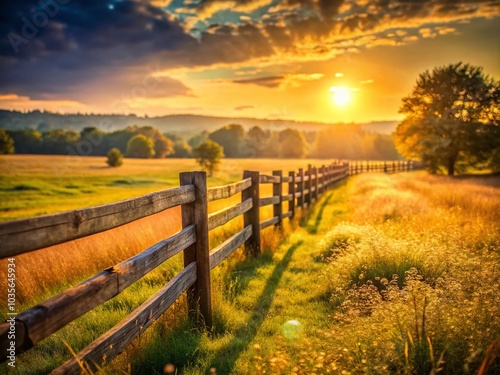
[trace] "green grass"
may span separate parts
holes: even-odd
[[[168,188],[179,186],[179,172],[200,170],[194,159],[124,159],[124,165],[118,168],[106,167],[105,157],[78,157],[35,155],[0,155],[0,221],[5,221],[75,209],[107,203],[129,198]],[[222,185],[242,179],[243,170],[247,169],[270,173],[273,169],[296,170],[300,167],[306,167],[309,162],[317,166],[327,162],[319,160],[223,159],[219,172],[208,178],[209,186]]]
[[[263,256],[247,260],[240,249],[212,272],[214,326],[212,332],[199,332],[187,318],[186,303],[182,298],[105,369],[105,373],[162,374],[166,364],[173,364],[179,374],[208,374],[214,367],[218,374],[309,374],[313,373],[354,374],[425,374],[443,367],[446,374],[466,374],[465,368],[476,374],[489,346],[500,337],[499,314],[500,262],[499,193],[490,179],[486,184],[480,179],[454,179],[428,176],[422,172],[391,175],[374,174],[357,176],[327,192],[302,220],[285,225],[283,232],[269,228],[263,232],[265,247]],[[77,351],[112,326],[171,278],[181,266],[179,256],[135,284],[122,295],[87,314],[30,351],[18,357],[18,374],[45,373],[72,356],[62,343],[64,337]],[[143,181],[151,181],[155,178],[140,174],[109,176],[109,182],[120,181],[117,185],[135,188]],[[210,237],[212,247],[240,228],[242,222],[235,221]],[[65,184],[64,190],[76,190],[77,181]],[[215,185],[223,181],[220,175],[210,182]],[[23,187],[18,191],[36,193],[33,189]],[[498,361],[490,372],[500,371]],[[12,184],[35,186],[26,181]],[[262,160],[263,169],[273,166]],[[226,179],[239,179],[235,172]],[[437,361],[442,354],[445,364]]]

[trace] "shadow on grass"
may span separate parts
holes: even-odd
[[[253,340],[269,312],[277,289],[285,271],[288,267],[295,250],[302,245],[303,241],[299,241],[289,247],[282,259],[276,264],[272,273],[267,280],[265,287],[263,291],[256,301],[253,309],[246,325],[238,329],[233,340],[216,353],[213,365],[217,369],[218,373],[225,374],[231,374],[236,362],[240,355],[249,345]]]
[[[314,225],[310,226],[309,224],[306,228],[309,234],[317,234],[319,226],[322,220],[324,211],[326,207],[329,203],[332,197],[333,197],[333,193],[330,193],[322,203],[316,216]]]

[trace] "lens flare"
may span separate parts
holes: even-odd
[[[300,323],[296,320],[290,320],[285,323],[284,323],[282,328],[284,336],[288,339],[290,340],[294,340],[299,338],[302,330],[302,327]]]

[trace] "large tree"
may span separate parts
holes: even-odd
[[[399,125],[396,131],[395,143],[399,152],[407,158],[422,161],[433,172],[445,167],[450,175],[454,174],[457,166],[485,166],[494,162],[493,156],[500,146],[500,113],[499,109],[500,83],[484,74],[482,68],[461,63],[435,68],[432,72],[426,71],[419,76],[411,94],[403,99],[403,104],[400,110],[406,117]]]

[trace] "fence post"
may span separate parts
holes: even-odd
[[[272,172],[272,175],[275,176],[279,177],[279,183],[273,183],[273,195],[274,197],[278,196],[279,198],[279,203],[273,205],[273,215],[274,217],[278,217],[278,223],[274,225],[276,226],[274,227],[281,227],[282,219],[282,171],[280,170],[276,170]]]
[[[300,179],[299,185],[298,187],[298,191],[301,192],[301,195],[298,199],[297,205],[301,207],[302,210],[304,207],[305,198],[304,195],[304,190],[305,185],[304,180],[304,172],[303,168],[299,168],[298,176]]]
[[[387,173],[387,163],[388,162],[384,161],[384,173]]]
[[[320,181],[322,185],[321,190],[321,194],[323,194],[325,192],[326,188],[325,189],[326,181],[326,170],[325,165],[322,165],[320,168],[320,174],[322,174],[321,180]]]
[[[396,172],[396,168],[395,161],[393,161],[392,164],[392,173],[395,173]]]
[[[312,166],[313,165],[309,164],[307,169],[306,174],[308,178],[307,185],[308,194],[306,196],[306,203],[308,207],[311,203],[312,199],[312,194],[311,190],[312,186]]]
[[[194,185],[195,191],[195,201],[181,206],[182,220],[182,228],[195,225],[196,242],[184,250],[184,267],[195,261],[196,263],[197,277],[196,281],[188,291],[188,306],[190,315],[197,320],[198,324],[210,330],[212,325],[211,293],[209,252],[208,209],[206,176],[206,172],[185,172],[180,174],[180,185]]]
[[[314,178],[315,176],[314,181],[314,201],[315,203],[318,199],[318,168],[316,167],[313,168]]]
[[[296,200],[295,195],[296,188],[295,181],[295,173],[294,171],[290,171],[288,175],[289,179],[288,194],[292,194],[292,198],[289,202],[289,210],[291,213],[291,217],[289,218],[293,219],[295,215],[295,204]]]
[[[244,170],[243,179],[251,178],[252,186],[242,192],[242,202],[249,198],[252,198],[252,208],[244,214],[244,228],[251,224],[252,230],[252,235],[245,243],[245,251],[247,255],[254,256],[260,255],[261,251],[260,226],[260,214],[259,201],[260,197],[259,188],[259,172]]]

